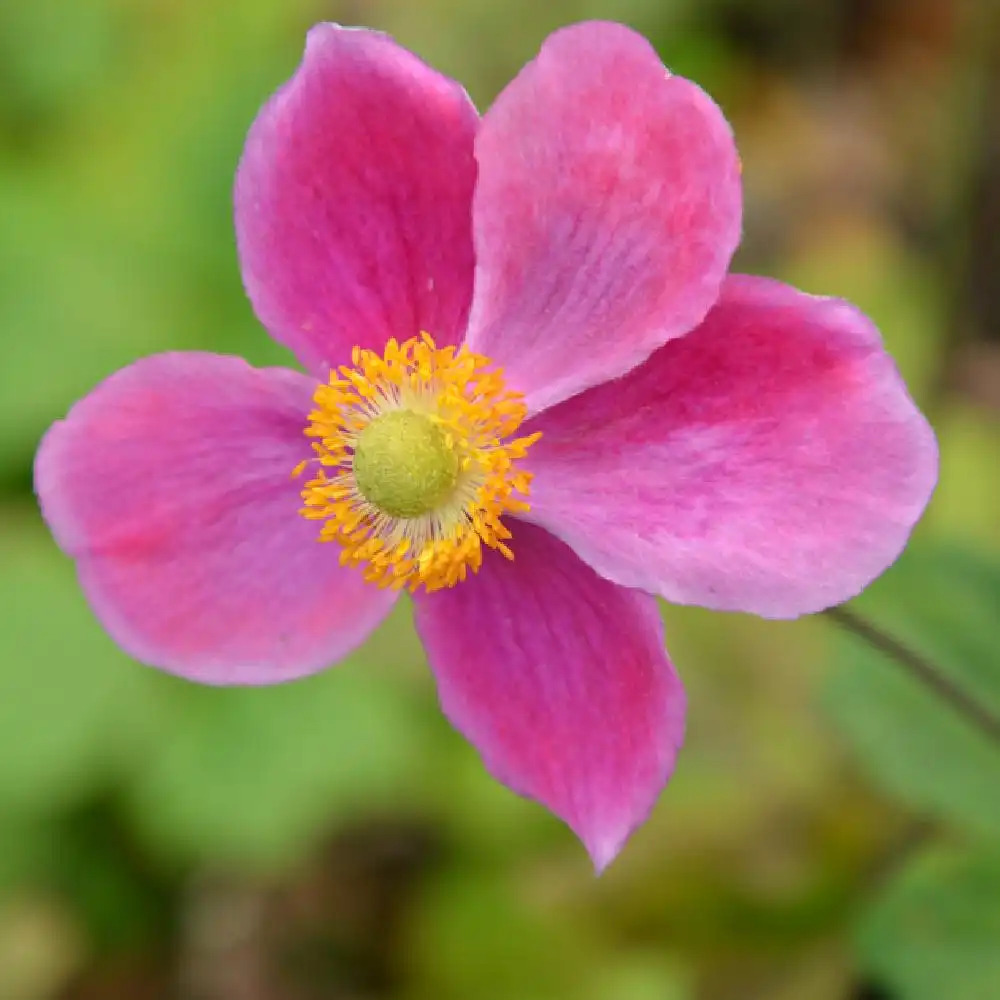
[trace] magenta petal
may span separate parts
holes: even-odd
[[[525,461],[534,473],[531,516],[567,542],[600,573],[620,583],[653,591],[672,601],[783,618],[816,611],[852,597],[896,559],[928,500],[936,480],[937,452],[934,434],[911,400],[872,323],[846,302],[809,296],[776,281],[735,275],[726,282],[720,302],[697,330],[657,351],[645,364],[618,381],[597,387],[539,416],[526,429],[544,434]]]
[[[453,724],[477,747],[493,776],[516,791],[539,801],[568,823],[585,845],[599,871],[613,859],[630,833],[645,819],[671,772],[682,740],[685,702],[681,684],[663,648],[663,628],[654,598],[607,582],[582,563],[565,545],[535,526],[515,523],[513,563],[490,551],[480,573],[459,586],[416,599],[416,623],[437,679],[442,707]]]
[[[441,344],[458,343],[464,331],[471,295],[474,258],[471,231],[471,202],[476,170],[472,149],[479,116],[463,89],[378,32],[321,24],[310,31],[303,61],[292,79],[266,104],[251,129],[237,175],[235,194],[237,239],[246,289],[259,318],[275,339],[292,349],[304,364],[324,379],[330,366],[347,362],[355,344],[381,352],[390,336],[403,340],[426,330]]]
[[[359,572],[339,567],[337,548],[317,542],[317,526],[298,515],[300,483],[291,477],[292,468],[310,453],[303,432],[314,383],[303,375],[279,369],[256,370],[237,358],[183,352],[147,358],[111,376],[48,431],[36,458],[35,483],[44,516],[62,549],[76,559],[82,584],[94,611],[116,641],[137,659],[198,681],[216,684],[262,684],[288,680],[325,667],[359,644],[392,606],[393,595],[365,584]]]
[[[620,24],[584,23],[555,32],[485,115],[475,147],[480,171],[473,208],[477,259],[475,294],[468,337],[469,347],[496,359],[535,411],[630,369],[664,343],[697,325],[714,302],[740,236],[741,194],[738,160],[731,131],[717,105],[694,84],[668,73],[646,40]]]

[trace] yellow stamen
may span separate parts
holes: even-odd
[[[516,465],[540,434],[511,438],[527,414],[521,394],[505,389],[501,373],[488,359],[463,348],[437,348],[427,333],[400,344],[390,339],[383,356],[355,346],[351,366],[340,366],[316,392],[306,431],[316,456],[298,464],[292,474],[298,476],[309,464],[318,468],[302,490],[304,518],[322,522],[318,539],[341,544],[341,564],[361,567],[368,581],[383,587],[435,590],[454,585],[480,569],[484,544],[512,560],[511,532],[500,520],[505,514],[526,512],[531,475]]]

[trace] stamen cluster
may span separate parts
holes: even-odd
[[[511,560],[514,554],[505,543],[512,537],[502,515],[526,513],[531,475],[515,465],[540,434],[511,438],[527,414],[522,395],[505,388],[501,372],[485,357],[462,347],[438,348],[427,333],[400,344],[390,339],[383,356],[355,346],[351,365],[332,371],[329,383],[318,386],[305,432],[317,457],[303,462],[293,471],[298,476],[310,464],[318,467],[302,491],[304,518],[321,521],[320,540],[340,543],[342,564],[362,567],[367,581],[384,587],[435,590],[455,585],[480,568],[484,543]],[[375,503],[360,488],[354,467],[357,444],[362,434],[384,415],[399,411],[419,415],[439,429],[456,468],[453,487],[426,512],[410,517],[395,516]],[[378,434],[368,433],[365,444],[368,451],[377,446]]]

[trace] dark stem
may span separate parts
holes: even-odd
[[[941,672],[931,661],[846,607],[835,607],[823,612],[840,626],[860,638],[907,670],[972,724],[990,740],[1000,747],[1000,717]]]

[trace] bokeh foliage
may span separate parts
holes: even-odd
[[[820,618],[791,624],[665,608],[671,650],[690,691],[689,735],[678,773],[648,825],[601,880],[593,880],[581,849],[555,820],[491,782],[473,753],[443,720],[404,607],[345,665],[306,681],[267,691],[199,689],[131,663],[95,625],[65,560],[42,527],[30,492],[32,455],[43,429],[107,373],[145,353],[190,347],[242,354],[258,364],[291,360],[262,334],[243,296],[232,240],[230,186],[246,129],[261,101],[293,70],[307,25],[325,18],[380,26],[465,83],[482,108],[554,26],[587,16],[623,19],[651,36],[668,64],[710,89],[733,121],[744,162],[747,236],[737,266],[851,298],[872,314],[941,439],[941,487],[909,553],[857,605],[999,711],[1000,529],[1000,348],[989,278],[1000,266],[1000,243],[981,217],[999,203],[996,131],[988,125],[1000,94],[1000,28],[989,0],[815,0],[508,0],[280,0],[35,0],[0,4],[0,999],[21,1000],[178,996],[244,1000],[399,997],[408,1000],[787,1000],[988,1000],[999,996],[1000,752],[896,666]]]

